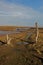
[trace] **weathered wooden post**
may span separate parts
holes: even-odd
[[[8,36],[10,35],[7,34],[7,44],[10,45],[11,45],[11,42],[12,38]]]
[[[7,33],[7,44],[10,44],[10,42],[12,38],[9,38],[9,35]]]
[[[38,26],[37,22],[35,23],[36,29],[36,44],[38,40],[39,31],[38,30]]]
[[[7,45],[8,43],[9,37],[7,33]]]

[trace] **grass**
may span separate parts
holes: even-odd
[[[36,55],[38,54],[36,50],[34,49],[38,49],[40,52],[41,50],[42,54],[41,56],[43,56],[43,54],[42,50],[43,52],[43,42],[42,44],[43,40],[43,32],[42,34],[43,29],[39,29],[40,33],[39,34],[38,42],[37,45],[36,43],[34,47],[33,44],[28,43],[30,44],[23,44],[26,40],[27,34],[27,33],[29,30],[25,32],[21,32],[17,34],[18,33],[12,34],[10,34],[9,37],[10,39],[10,37],[13,38],[10,43],[12,43],[10,44],[14,46],[12,48],[11,46],[6,44],[4,45],[0,45],[0,65],[43,65],[43,64],[40,59],[34,56],[33,54],[37,54]],[[0,35],[0,40],[7,42],[6,41],[6,35]],[[30,39],[30,41],[34,40],[34,37],[33,34],[31,38],[33,39]],[[14,29],[14,27],[12,28],[9,27],[8,31],[9,30]],[[20,41],[22,44],[18,44]],[[8,26],[6,29],[7,31]],[[1,27],[0,29],[1,31]],[[25,41],[23,41],[24,39]],[[3,28],[3,30],[4,30],[4,29]],[[29,42],[29,39],[28,40]]]

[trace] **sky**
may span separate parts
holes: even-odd
[[[0,23],[1,27],[2,25],[15,26],[34,26],[34,23],[37,22],[38,22],[38,25],[42,27],[43,27],[43,0],[0,0]]]

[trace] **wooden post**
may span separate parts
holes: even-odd
[[[10,41],[13,39],[9,37],[7,33],[7,44],[10,45]]]
[[[37,22],[35,23],[36,29],[36,44],[38,40],[38,33],[39,35],[38,26]]]
[[[8,43],[8,39],[9,41],[8,33],[7,35],[7,45]]]
[[[10,38],[7,43],[8,44],[10,45],[11,43],[9,42],[13,39],[11,38]]]

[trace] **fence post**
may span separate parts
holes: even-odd
[[[35,23],[36,29],[36,44],[38,40],[38,33],[39,35],[38,26],[37,22]]]
[[[11,40],[13,39],[9,37],[7,33],[7,44],[9,45]]]
[[[7,45],[9,42],[9,37],[7,33]]]

